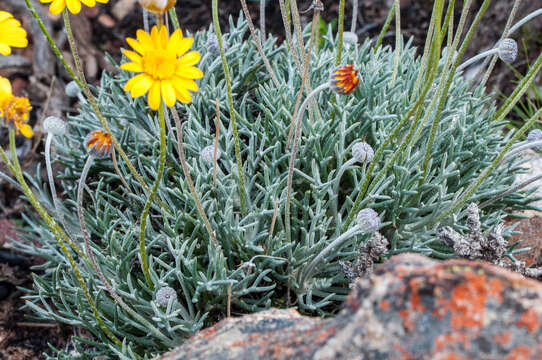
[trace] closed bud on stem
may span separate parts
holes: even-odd
[[[372,147],[370,145],[365,142],[359,142],[355,144],[354,144],[352,148],[352,155],[355,160],[362,163],[369,162],[371,162],[374,156],[374,151]]]
[[[352,93],[357,87],[360,81],[358,74],[358,70],[355,69],[353,65],[349,64],[344,66],[339,67],[333,70],[330,76],[330,84],[332,89],[338,94],[342,95],[346,95]]]
[[[535,130],[530,131],[527,137],[527,141],[529,142],[533,142],[542,140],[542,130],[538,129],[533,129]],[[538,151],[542,151],[542,147],[538,146],[537,146],[533,148]]]
[[[153,13],[163,13],[167,11],[175,6],[176,0],[138,0],[139,4],[146,10]]]
[[[510,63],[515,61],[516,58],[518,53],[518,47],[516,41],[510,38],[505,38],[499,43],[498,50],[498,54],[500,59],[504,62]]]
[[[168,286],[166,286],[159,289],[156,294],[156,302],[160,305],[166,307],[171,299],[173,299],[173,303],[177,299],[177,295],[174,289]]]
[[[377,212],[370,208],[367,208],[360,210],[357,216],[357,220],[358,226],[360,226],[364,231],[368,233],[372,233],[377,231],[381,225],[381,222]]]
[[[65,90],[66,95],[70,97],[77,97],[81,92],[81,90],[75,81],[71,81],[66,85]]]
[[[67,126],[65,122],[61,119],[59,117],[53,116],[49,116],[44,120],[43,127],[45,131],[46,132],[56,136],[62,136],[66,134],[67,130]]]
[[[214,145],[210,145],[206,147],[200,152],[200,157],[202,161],[209,163],[213,162],[214,158],[214,153],[215,149]],[[217,149],[217,155],[216,157],[218,161],[219,157],[220,159],[221,153],[220,149]]]
[[[85,138],[85,147],[89,154],[99,159],[107,158],[111,155],[113,148],[113,143],[111,134],[103,130],[96,130],[89,133]]]

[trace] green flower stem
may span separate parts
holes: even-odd
[[[145,242],[145,234],[147,219],[153,199],[157,191],[163,176],[164,172],[166,156],[166,128],[164,112],[164,105],[162,101],[160,105],[158,113],[159,117],[160,135],[160,151],[158,171],[153,185],[144,206],[140,220],[139,246],[142,270],[144,274],[147,283],[152,291],[154,289],[154,285],[151,279],[148,264]]]
[[[387,17],[385,22],[382,28],[374,48],[375,51],[381,46],[385,35],[387,32],[392,20],[395,13],[395,2],[394,4],[390,10]]]
[[[117,160],[115,148],[113,146],[112,151],[112,161],[114,169],[117,174],[118,175],[121,182],[126,189],[126,190],[130,191],[130,187],[124,178],[124,177],[120,171]]]
[[[453,203],[450,208],[432,222],[429,223],[428,227],[431,228],[454,213],[459,209],[467,202],[489,175],[499,164],[514,142],[516,142],[542,115],[542,107],[518,130],[502,150],[499,154],[480,176],[464,193],[464,194]],[[538,58],[542,60],[542,53]],[[513,104],[517,103],[518,99]],[[534,76],[531,81],[534,79]]]
[[[62,64],[65,69],[74,80],[77,84],[82,91],[83,89],[83,85],[73,70],[66,61],[64,57],[55,43],[50,33],[49,33],[40,17],[36,12],[35,8],[29,0],[25,0],[26,5],[29,10],[34,18],[37,22],[43,34],[46,38],[51,48],[56,56]]]
[[[180,26],[176,11],[175,7],[172,7],[168,12],[170,18],[175,30],[179,30],[180,28]]]
[[[240,201],[241,213],[244,218],[247,212],[246,205],[246,199],[243,169],[240,147],[240,142],[238,132],[234,106],[233,105],[233,101],[231,85],[231,79],[229,69],[225,55],[222,39],[222,33],[220,27],[218,15],[218,0],[212,0],[212,13],[214,26],[218,41],[226,82],[231,121],[235,144],[235,153],[237,162],[239,182]]]
[[[82,171],[78,185],[77,196],[77,212],[85,243],[85,247],[87,254],[91,261],[92,266],[101,281],[111,296],[123,309],[135,319],[141,323],[156,336],[170,346],[175,346],[174,342],[163,334],[154,326],[130,307],[124,301],[117,293],[110,284],[101,270],[94,256],[90,243],[90,236],[89,236],[84,217],[83,200],[83,193],[86,180],[89,171],[95,159],[93,155],[89,155]]]
[[[63,15],[68,40],[74,59],[79,76],[73,79],[79,79],[82,85],[82,89],[88,99],[90,104],[105,130],[110,134],[115,148],[127,165],[130,171],[148,194],[149,188],[145,181],[135,168],[111,130],[105,118],[100,110],[97,102],[86,81],[78,53],[69,18],[69,12],[65,9]],[[161,200],[157,199],[157,203],[161,206],[162,210],[170,214],[172,213]]]
[[[343,45],[344,22],[345,12],[345,0],[340,0],[339,6],[338,23],[338,38],[337,53],[336,66],[339,66],[341,64]]]
[[[448,92],[453,82],[454,76],[462,58],[484,14],[492,0],[485,0],[478,12],[459,50],[455,60],[453,60],[455,51],[459,43],[470,8],[472,4],[472,0],[468,0],[464,5],[459,24],[457,30],[456,35],[451,47],[446,50],[446,63],[444,72],[442,76],[442,80],[437,91],[438,96],[434,97],[440,99],[432,124],[422,167],[422,174],[419,183],[421,185],[425,182],[434,142],[438,128],[440,117],[448,98]],[[453,61],[453,65],[448,72],[449,64]],[[442,88],[444,78],[447,79],[445,84]]]
[[[330,88],[331,85],[330,82],[326,82],[315,89],[308,95],[302,104],[296,118],[295,123],[295,128],[296,128],[290,161],[289,166],[288,176],[287,183],[287,194],[285,206],[285,226],[286,236],[289,244],[292,240],[291,237],[290,214],[290,208],[291,196],[293,177],[293,170],[295,166],[296,155],[299,143],[301,130],[299,131],[301,121],[303,117],[305,111],[310,100],[324,90]]]
[[[2,147],[0,147],[0,155],[6,163],[11,171],[18,181],[22,188],[24,193],[30,202],[47,224],[54,235],[64,255],[68,260],[90,306],[99,327],[107,336],[112,341],[118,346],[123,346],[120,341],[104,323],[96,307],[93,299],[90,294],[85,282],[74,260],[62,238],[67,238],[66,234],[62,231],[58,225],[42,206],[36,198],[26,182],[16,154],[15,137],[14,129],[9,129],[9,136],[11,155],[13,163],[10,162]],[[84,256],[82,257],[88,259]]]
[[[58,233],[60,237],[64,239],[75,252],[83,259],[88,262],[89,260],[84,253],[80,247],[74,242],[72,240],[52,217],[50,217],[45,209],[39,203],[31,191],[30,192],[31,197],[25,193],[31,202],[54,233]],[[16,169],[11,163],[7,157],[3,149],[0,146],[0,151],[3,159],[6,163],[12,173],[15,175],[17,174]],[[46,167],[47,165],[47,149],[46,145]],[[56,209],[57,204],[55,202],[55,208],[58,213],[60,209]],[[49,167],[50,165],[50,155],[49,157]],[[21,182],[21,186],[24,188]],[[51,181],[51,178],[48,179]],[[65,227],[65,224],[62,225]],[[56,194],[56,190],[54,193]]]
[[[247,21],[250,32],[256,45],[257,49],[272,80],[276,87],[280,89],[281,85],[277,78],[275,73],[265,53],[261,43],[260,38],[256,35],[256,31],[245,0],[241,0],[241,5]],[[259,0],[262,2],[265,0]]]
[[[395,39],[396,37],[394,64],[393,73],[392,71],[391,87],[395,86],[395,83],[398,71],[401,53],[402,52],[401,47],[401,29],[400,2],[399,0],[395,0],[395,4],[394,7],[396,8],[395,15]]]
[[[175,122],[177,135],[178,149],[179,159],[181,163],[184,174],[198,211],[203,221],[208,232],[210,237],[217,247],[220,246],[218,242],[209,220],[204,210],[191,177],[189,168],[187,164],[186,159],[184,148],[184,142],[182,132],[182,128],[179,115],[175,107],[171,107],[170,110],[173,116]],[[215,150],[217,149],[215,146]]]
[[[303,34],[299,12],[297,5],[297,0],[289,0],[290,6],[290,11],[292,15],[293,20],[293,24],[294,30],[296,37],[300,60],[305,52],[305,50]],[[294,46],[295,49],[295,43]]]

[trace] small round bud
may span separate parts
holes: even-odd
[[[339,67],[333,70],[330,76],[330,80],[331,88],[338,94],[342,95],[346,95],[351,93],[355,90],[358,85],[360,81],[358,74],[358,70],[355,69],[353,65],[349,64],[344,66]]]
[[[160,305],[166,307],[172,298],[174,303],[177,299],[177,295],[174,289],[168,286],[166,286],[159,289],[156,294],[156,302]]]
[[[529,132],[527,139],[528,142],[533,142],[542,140],[542,130],[538,129],[536,129]],[[538,151],[542,151],[542,146],[535,146],[534,149]]]
[[[498,50],[498,54],[500,59],[504,62],[510,63],[515,61],[516,58],[518,53],[518,47],[516,41],[510,38],[505,38],[499,43]]]
[[[138,0],[139,4],[145,9],[150,12],[157,14],[163,13],[167,11],[172,8],[175,4],[177,0]]]
[[[109,157],[111,155],[113,148],[113,143],[111,134],[103,130],[96,130],[89,133],[85,138],[84,144],[89,154],[95,157],[100,159]]]
[[[380,219],[377,212],[370,208],[365,208],[360,210],[357,216],[357,223],[365,232],[370,233],[376,232],[379,228],[381,224]]]
[[[61,119],[59,117],[53,116],[48,116],[44,121],[43,125],[44,129],[46,132],[56,136],[62,136],[66,134],[67,130],[67,126],[65,122]]]
[[[352,32],[344,32],[343,35],[343,40],[345,44],[350,45],[354,45],[358,43],[358,37],[356,33]]]
[[[220,49],[217,36],[213,34],[209,36],[207,43],[207,49],[212,55],[216,56],[220,56]],[[228,49],[228,44],[222,37],[222,42],[224,49],[225,53]]]
[[[71,81],[66,85],[65,90],[66,95],[70,97],[77,97],[81,92],[81,90],[75,81]]]
[[[214,145],[210,145],[206,147],[200,152],[200,157],[202,161],[209,163],[210,163],[214,161],[214,152],[215,148]],[[217,160],[221,157],[221,152],[219,148],[217,150]]]
[[[367,162],[371,162],[374,156],[374,151],[372,147],[368,144],[365,142],[359,142],[355,144],[354,144],[352,148],[352,154],[353,158],[357,161],[362,163]]]

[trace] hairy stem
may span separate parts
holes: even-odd
[[[395,86],[395,83],[398,71],[401,53],[401,24],[400,17],[401,19],[400,12],[400,0],[395,0],[395,4],[394,7],[396,8],[395,15],[395,36],[396,40],[395,49],[394,65],[391,82],[391,87]]]
[[[336,64],[337,66],[341,64],[343,45],[344,22],[345,12],[345,0],[340,0],[339,6],[338,25],[338,36],[337,55]]]

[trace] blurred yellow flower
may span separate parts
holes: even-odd
[[[0,11],[0,54],[5,55],[11,55],[11,47],[25,47],[28,45],[27,34],[25,30],[21,27],[21,23],[13,17],[13,15],[9,13],[4,11]]]
[[[11,122],[16,130],[17,134],[22,133],[25,137],[29,138],[33,136],[33,131],[30,125],[26,124],[31,107],[28,99],[23,97],[16,97],[12,95],[12,88],[9,80],[0,76],[0,117],[3,117],[8,124]]]
[[[169,10],[170,9],[175,5],[176,1],[177,0],[138,0],[139,4],[145,9],[148,11],[155,13],[162,13]]]
[[[51,3],[49,10],[52,14],[59,14],[67,7],[70,12],[74,14],[78,14],[81,9],[81,3],[89,7],[94,7],[98,3],[108,3],[109,0],[40,0],[41,3]]]
[[[127,42],[136,51],[124,50],[123,54],[132,61],[121,65],[121,69],[128,71],[140,73],[129,80],[124,87],[124,91],[129,91],[133,99],[148,93],[147,101],[151,109],[157,110],[163,100],[167,107],[173,106],[177,100],[186,103],[191,102],[191,95],[189,91],[198,91],[198,87],[194,79],[202,78],[203,74],[201,70],[193,66],[200,61],[200,53],[196,51],[187,52],[193,43],[193,38],[183,38],[181,30],[177,30],[169,37],[165,26],[159,29],[155,25],[149,34],[142,30],[137,31],[137,39],[127,38]]]

